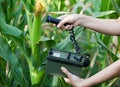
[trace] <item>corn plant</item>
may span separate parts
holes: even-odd
[[[0,69],[0,86],[3,87],[70,87],[72,86],[64,82],[63,78],[60,77],[47,75],[45,72],[46,58],[48,53],[51,48],[55,48],[59,50],[69,51],[73,51],[73,48],[71,43],[69,39],[69,35],[67,31],[63,31],[59,29],[58,29],[51,24],[49,24],[45,22],[45,18],[47,15],[51,15],[55,17],[56,17],[63,14],[68,14],[73,13],[84,14],[100,18],[115,18],[119,17],[119,0],[0,0],[0,62],[1,60]],[[119,41],[120,43],[119,37],[111,36],[98,33],[97,32],[88,30],[82,27],[76,27],[75,29],[75,33],[76,39],[79,45],[82,49],[84,51],[88,51],[91,55],[91,63],[89,67],[82,70],[81,77],[86,78],[96,73],[100,70],[104,68],[118,59],[119,55]],[[96,87],[116,87],[120,85],[119,82],[119,78],[112,80],[102,84],[97,85]]]

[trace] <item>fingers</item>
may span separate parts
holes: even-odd
[[[84,79],[80,78],[77,76],[69,72],[65,67],[61,67],[62,72],[69,78],[64,78],[65,82],[72,85],[72,86],[77,87],[83,87],[83,86],[78,86],[82,84],[79,83],[83,81],[83,80]],[[84,87],[87,87],[85,85]]]
[[[62,29],[65,30],[69,30],[73,28],[73,27],[72,23],[70,26],[69,24],[65,25],[67,22],[68,24],[68,19],[65,19],[64,21],[64,19],[61,21],[60,22],[57,26],[57,27]]]
[[[69,30],[73,28],[73,25],[68,25],[64,27],[64,30]]]
[[[74,27],[71,25],[65,25],[67,26],[62,26],[61,29],[64,30],[70,30]]]
[[[59,28],[63,29],[64,30],[68,30],[72,29],[73,25],[72,26],[72,21],[70,21],[71,16],[69,15],[64,15],[57,18],[61,20],[57,26]],[[66,24],[68,25],[65,25]]]
[[[65,82],[70,84],[71,83],[70,79],[66,78],[64,78]]]
[[[62,67],[61,68],[62,72],[69,78],[71,78],[72,74],[72,73],[69,72],[66,68]]]
[[[63,26],[65,26],[63,25],[69,22],[69,21],[68,17],[60,21],[58,25],[56,26],[59,28],[61,28]]]
[[[57,18],[61,20],[57,26],[57,27],[62,29],[65,30],[69,30],[73,28],[74,20],[74,18],[70,15],[64,15]],[[66,24],[68,25],[65,25]]]

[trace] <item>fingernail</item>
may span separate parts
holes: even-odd
[[[61,67],[61,70],[64,70],[64,67]]]

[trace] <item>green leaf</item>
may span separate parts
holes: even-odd
[[[34,18],[32,29],[31,34],[30,38],[31,36],[31,42],[32,52],[34,56],[35,47],[37,43],[38,44],[40,40],[41,36],[41,15],[35,15]]]
[[[32,85],[38,84],[40,81],[41,83],[45,74],[45,71],[43,70],[40,71],[36,70],[32,70],[31,73],[32,74],[31,77],[32,81],[31,79],[32,83]]]
[[[120,7],[119,7],[117,2],[115,0],[111,0],[111,2],[115,10],[118,14],[120,17]]]
[[[95,17],[101,17],[111,14],[116,12],[114,11],[106,11],[102,12],[96,12],[92,15]]]
[[[113,53],[102,41],[99,37],[98,33],[95,33],[96,39],[98,44],[102,46],[108,53],[109,55],[110,53],[110,57],[111,56],[113,61],[117,61],[115,60],[120,59],[116,56],[117,55]]]
[[[60,77],[59,80],[59,84],[60,82],[61,87],[72,87],[64,81],[64,79]]]
[[[5,0],[0,0],[0,3],[4,1]]]
[[[4,20],[4,19],[1,18],[0,21],[0,27],[2,34],[6,35],[11,37],[12,40],[16,42],[17,46],[20,48],[28,62],[30,62],[28,58],[28,56],[24,46],[24,39],[23,32],[19,29],[11,25],[6,24]],[[2,17],[1,13],[0,16],[1,17]]]
[[[101,1],[103,0],[90,0],[93,5],[94,5],[94,10],[93,8],[94,12],[99,12],[100,11]]]
[[[5,35],[10,36],[12,40],[16,42],[17,45],[21,50],[25,56],[25,57],[27,60],[28,61],[29,61],[27,53],[24,46],[24,38],[23,34],[21,30],[13,26],[6,24],[4,20],[2,19],[0,19],[0,23],[1,21],[0,26],[1,32]],[[1,16],[1,15],[0,14],[0,16]]]
[[[22,8],[23,4],[21,2],[20,5],[17,10],[15,14],[17,15],[14,17],[13,25],[17,25],[17,21],[19,20],[20,13],[22,12]]]
[[[12,69],[15,76],[14,76],[16,81],[20,84],[18,85],[25,86],[24,81],[24,77],[21,66],[17,58],[13,52],[11,50],[7,42],[0,36],[0,57],[1,57],[7,61],[8,61],[11,66]]]
[[[4,19],[1,18],[3,17],[0,13],[0,19],[1,17],[0,22],[0,29],[3,34],[15,37],[21,39],[23,38],[23,34],[22,31],[15,27],[10,25],[6,24]]]
[[[34,9],[34,6],[31,4],[35,2],[30,3],[32,2],[29,0],[22,0],[26,9],[25,10],[30,13],[32,13]]]

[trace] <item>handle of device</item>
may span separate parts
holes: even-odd
[[[48,15],[46,21],[46,22],[50,23],[49,22],[53,23],[57,25],[61,20],[59,19],[54,18]],[[65,25],[71,25],[69,23],[67,23],[63,25],[67,26]]]

